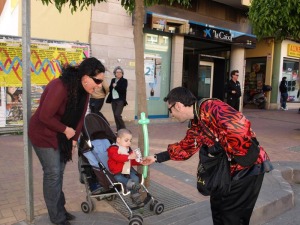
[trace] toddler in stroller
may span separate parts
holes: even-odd
[[[143,163],[141,157],[137,158],[137,156],[141,156],[141,153],[136,154],[137,150],[133,151],[130,146],[132,141],[132,134],[130,130],[126,129],[120,129],[117,133],[116,143],[112,145],[107,149],[108,155],[108,165],[109,169],[114,176],[117,181],[122,183],[130,191],[132,200],[136,205],[141,206],[143,205],[139,191],[141,187],[139,183],[139,178],[136,173],[137,172],[131,167]]]
[[[135,172],[139,178],[138,183],[135,177],[133,182],[131,182],[125,185],[120,182],[118,182],[113,173],[110,172],[108,168],[108,154],[107,149],[111,146],[111,153],[116,145],[110,145],[116,142],[116,137],[109,124],[106,119],[97,114],[91,113],[85,116],[83,128],[79,142],[78,161],[80,176],[80,181],[85,184],[87,196],[87,201],[81,203],[81,208],[83,212],[88,213],[94,209],[94,203],[92,199],[102,200],[103,199],[110,201],[114,200],[118,196],[129,212],[128,220],[129,218],[131,224],[142,224],[143,218],[139,215],[133,215],[133,211],[142,207],[150,202],[150,210],[155,212],[157,214],[161,214],[164,210],[164,205],[152,197],[152,196],[144,185],[144,177],[131,168],[130,169],[131,172]],[[130,194],[130,190],[134,192],[131,197],[136,197],[135,193],[139,193],[139,189],[147,193],[143,201],[139,198],[135,202],[139,204],[132,207],[127,204],[124,197]],[[134,158],[135,154],[133,152],[129,158]],[[130,155],[126,155],[127,159]],[[113,170],[114,166],[111,167]]]

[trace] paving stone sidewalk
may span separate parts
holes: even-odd
[[[272,218],[293,207],[293,192],[286,179],[290,179],[298,170],[298,164],[300,157],[299,141],[300,137],[300,120],[296,110],[283,111],[249,109],[244,111],[245,115],[249,118],[261,144],[265,147],[275,167],[272,173],[266,174],[263,186],[252,219],[251,224],[255,225],[262,224]],[[178,196],[188,200],[183,205],[164,212],[160,215],[148,216],[144,218],[144,225],[191,224],[212,225],[208,198],[200,195],[195,188],[195,178],[198,156],[197,154],[187,161],[183,162],[177,162],[169,161],[165,163],[151,166],[151,180],[157,183],[174,194],[168,204],[176,203]],[[6,135],[0,137],[1,154],[0,159],[0,225],[26,224],[25,203],[23,136]],[[64,183],[64,190],[67,201],[66,208],[78,217],[72,224],[107,224],[116,225],[128,224],[128,220],[118,211],[105,201],[97,201],[95,211],[85,215],[80,208],[81,202],[85,201],[85,187],[80,183],[76,157],[66,167]],[[151,121],[148,128],[151,154],[164,150],[168,143],[173,143],[184,137],[187,125],[163,120],[160,122],[157,120]],[[42,192],[42,175],[41,166],[33,152],[34,200],[34,212],[35,216],[34,225],[44,225],[51,224],[48,219]],[[128,128],[132,130],[137,138],[137,125],[129,123]],[[151,195],[160,194],[159,190]],[[138,144],[135,138],[133,146]],[[281,175],[284,170],[284,179]]]

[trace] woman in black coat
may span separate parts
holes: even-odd
[[[111,103],[112,105],[112,109],[117,129],[117,131],[123,128],[126,128],[123,120],[122,117],[123,108],[127,105],[126,97],[128,84],[127,79],[123,78],[124,73],[123,69],[119,66],[117,66],[114,70],[113,72],[115,76],[111,81],[109,88],[109,94],[107,98],[106,103]]]

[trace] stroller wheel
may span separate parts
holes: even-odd
[[[131,219],[136,218],[140,219],[143,223],[143,217],[141,215],[135,214],[137,215],[133,215]]]
[[[150,211],[153,211],[154,210],[154,206],[159,202],[156,200],[155,200],[150,204]]]
[[[130,218],[129,225],[142,225],[143,223],[143,222],[140,218],[136,217],[133,217],[131,220]]]
[[[89,213],[93,210],[94,206],[93,208],[93,203],[89,204],[88,202],[82,202],[81,207],[82,211],[85,213]]]
[[[158,203],[154,205],[154,211],[157,215],[161,214],[164,210],[164,205],[162,203]]]

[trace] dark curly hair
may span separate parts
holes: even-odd
[[[60,77],[59,77],[63,82],[66,86],[68,90],[68,99],[69,101],[67,105],[71,107],[71,110],[76,110],[76,106],[78,103],[78,96],[79,94],[83,94],[84,90],[82,86],[81,80],[84,75],[86,75],[90,77],[94,77],[98,74],[103,72],[104,73],[105,72],[105,68],[103,64],[97,59],[93,57],[89,58],[87,58],[81,62],[81,64],[75,66],[69,65],[63,68],[62,69],[62,73]]]
[[[81,64],[77,66],[73,66],[69,65],[63,68],[61,76],[59,77],[67,88],[67,102],[65,111],[62,117],[61,122],[67,126],[71,127],[74,129],[76,129],[77,124],[81,117],[84,111],[84,107],[88,96],[88,93],[83,89],[81,78],[86,75],[90,77],[94,77],[100,73],[105,72],[105,68],[101,62],[97,58],[91,57],[93,58],[86,58]],[[61,151],[61,160],[66,162],[72,159],[72,140],[67,140],[65,135],[62,133],[58,133],[59,147]]]

